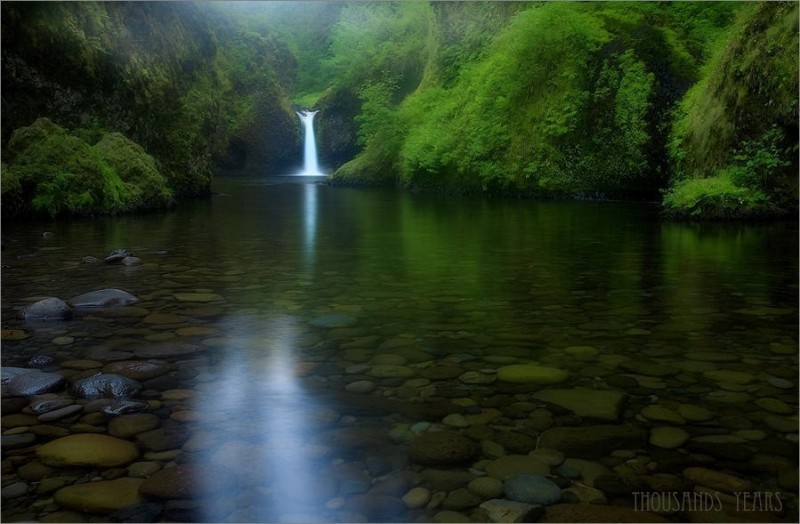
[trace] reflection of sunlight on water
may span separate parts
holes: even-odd
[[[317,500],[314,457],[307,451],[316,447],[311,418],[316,408],[312,397],[305,393],[294,372],[294,341],[296,333],[293,319],[278,319],[269,326],[259,326],[259,333],[270,333],[257,344],[238,345],[233,341],[223,350],[225,354],[219,366],[217,380],[205,387],[201,386],[198,409],[211,415],[207,421],[201,423],[200,430],[224,438],[219,444],[207,450],[206,456],[199,458],[247,476],[243,483],[254,488],[260,499],[251,510],[253,519],[260,521],[321,521],[325,500]],[[197,479],[202,486],[214,485],[216,478]]]
[[[313,268],[315,260],[316,244],[317,210],[317,191],[318,189],[316,184],[309,183],[304,186],[303,212],[304,234],[304,255],[305,269],[310,272]]]

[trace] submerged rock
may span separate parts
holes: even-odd
[[[79,295],[68,300],[68,303],[74,307],[83,308],[122,306],[133,304],[139,301],[137,297],[127,292],[117,289],[102,289]]]
[[[557,384],[563,382],[568,379],[568,374],[562,370],[529,364],[516,364],[502,367],[497,370],[497,379],[504,382],[524,384],[537,384],[544,385]]]
[[[557,427],[546,430],[541,436],[539,446],[558,449],[568,456],[577,458],[594,459],[605,456],[612,451],[619,449],[635,449],[643,447],[646,441],[646,432],[642,429],[627,425],[600,425],[596,426],[574,427]]]
[[[11,396],[28,396],[62,390],[66,384],[66,380],[64,376],[54,373],[46,373],[38,371],[36,372],[22,374],[11,379],[8,384],[8,391]]]
[[[73,485],[62,488],[55,493],[53,497],[56,503],[63,507],[77,511],[96,514],[107,514],[126,507],[141,503],[142,499],[138,491],[143,479],[125,478],[120,478],[115,480],[94,482]]]
[[[73,312],[69,305],[60,299],[52,297],[37,302],[27,307],[23,313],[24,320],[41,321],[51,321],[66,320],[72,318]]]
[[[125,249],[116,249],[110,253],[103,261],[106,263],[118,263],[122,261],[125,257],[133,256],[133,254]]]
[[[110,467],[118,466],[130,463],[139,457],[138,447],[133,443],[113,437],[105,435],[87,433],[70,435],[54,440],[36,449],[36,454],[40,461],[47,465],[59,467],[72,466],[87,466]]]
[[[136,381],[120,375],[104,373],[100,373],[90,377],[76,381],[72,386],[71,390],[75,395],[86,398],[100,397],[113,398],[120,398],[133,396],[141,390],[141,384]]]
[[[610,390],[596,390],[581,388],[574,389],[556,389],[537,392],[533,397],[537,399],[563,407],[582,417],[593,418],[610,421],[614,421],[620,418],[626,395],[622,392]]]
[[[409,444],[409,459],[413,462],[424,465],[435,466],[448,466],[462,464],[471,460],[477,453],[478,449],[473,441],[457,433],[449,431],[442,431],[438,432],[429,432],[422,435]]]
[[[331,314],[329,315],[324,315],[316,317],[309,322],[314,327],[328,328],[351,327],[357,323],[357,318],[347,315]]]
[[[556,503],[561,499],[562,495],[561,488],[553,482],[543,476],[526,474],[510,478],[504,482],[504,493],[508,499],[518,502],[544,506]]]

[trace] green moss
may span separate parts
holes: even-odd
[[[686,179],[676,184],[665,194],[663,203],[665,212],[668,216],[679,218],[702,219],[710,220],[721,219],[757,218],[776,214],[775,207],[763,192],[750,188],[737,186],[733,181],[734,173],[726,171],[716,176],[707,178]]]
[[[106,134],[94,147],[103,161],[120,179],[123,185],[115,187],[111,176],[107,177],[107,184],[112,192],[124,194],[132,207],[139,208],[162,208],[174,204],[172,193],[163,174],[159,172],[155,160],[141,146],[130,140],[120,133],[115,133]]]
[[[118,133],[109,133],[94,147],[43,117],[31,125],[15,130],[9,142],[10,165],[3,167],[3,199],[9,198],[12,204],[3,210],[6,217],[29,212],[52,215],[80,215],[113,214],[146,208],[163,207],[172,204],[172,196],[165,179],[159,172],[154,159],[138,145]]]

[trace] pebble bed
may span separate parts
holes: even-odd
[[[666,522],[797,521],[798,461],[797,350],[794,331],[775,328],[775,322],[795,312],[756,302],[731,313],[698,306],[665,319],[653,314],[626,315],[624,305],[612,312],[588,293],[581,307],[542,302],[514,318],[515,304],[466,298],[444,282],[439,293],[419,293],[408,283],[385,276],[378,287],[361,287],[334,269],[323,273],[321,282],[304,282],[287,266],[275,265],[267,278],[252,279],[246,271],[217,264],[187,265],[174,262],[168,251],[143,247],[106,263],[103,256],[62,262],[59,280],[52,277],[52,258],[18,259],[3,273],[2,434],[2,521],[52,522]],[[659,495],[669,492],[713,497],[714,509],[671,504]],[[700,316],[708,327],[734,316],[742,325],[714,337],[712,331],[680,329]],[[741,493],[760,494],[745,505]],[[41,301],[58,294],[63,304]],[[651,494],[644,508],[641,493]]]

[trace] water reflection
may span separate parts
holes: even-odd
[[[253,496],[244,499],[249,507],[240,508],[244,518],[254,521],[322,521],[321,511],[326,501],[317,488],[318,462],[328,450],[316,441],[316,431],[325,413],[297,380],[297,338],[299,332],[294,317],[273,318],[260,326],[242,326],[243,322],[229,321],[229,331],[238,333],[220,350],[225,355],[214,375],[215,380],[201,387],[195,409],[209,415],[199,423],[200,434],[212,437],[213,443],[197,460],[229,469],[237,484],[242,483]],[[205,520],[212,520],[228,508],[211,506],[204,516]],[[203,479],[201,485],[219,484],[220,478]],[[221,498],[216,505],[227,506],[231,501]],[[208,469],[210,477],[218,475],[219,469]]]
[[[303,228],[304,264],[306,271],[311,272],[314,267],[316,248],[317,220],[318,205],[317,200],[317,193],[318,189],[317,184],[311,183],[306,183],[304,187],[302,211],[303,215]]]

